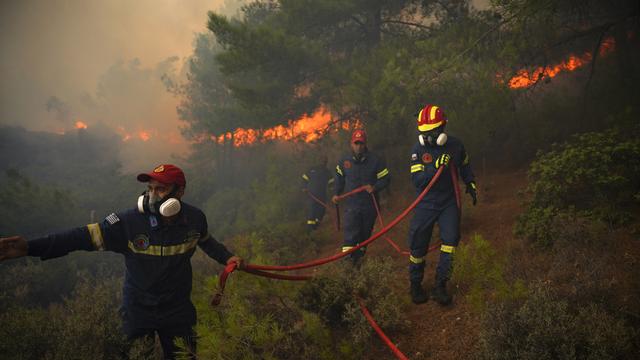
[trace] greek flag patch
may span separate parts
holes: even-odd
[[[118,222],[120,221],[120,220],[115,213],[113,213],[108,216],[107,216],[105,220],[111,225],[113,225]]]
[[[413,161],[417,160],[418,158],[417,154],[413,153],[415,154],[412,154],[411,159]]]

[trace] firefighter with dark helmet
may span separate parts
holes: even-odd
[[[466,192],[470,194],[474,206],[477,201],[475,178],[469,160],[469,156],[460,140],[445,133],[447,120],[442,109],[434,105],[426,105],[420,111],[417,118],[418,140],[411,151],[411,178],[418,194],[422,192],[440,168],[445,167],[441,175],[428,193],[417,205],[409,227],[408,240],[410,249],[409,266],[410,290],[412,301],[417,304],[426,302],[429,296],[422,286],[427,252],[435,223],[438,223],[442,241],[436,273],[435,286],[430,296],[441,305],[449,305],[452,299],[447,292],[446,285],[452,268],[453,256],[460,237],[460,213],[458,208],[452,176],[460,175],[466,186]],[[451,172],[449,167],[454,167],[455,171]]]
[[[195,335],[192,329],[196,322],[196,311],[190,299],[192,284],[191,258],[198,247],[210,257],[222,264],[236,263],[240,267],[244,266],[242,259],[230,253],[223,244],[216,241],[209,232],[206,217],[202,211],[182,201],[186,185],[186,180],[183,171],[174,165],[163,164],[149,172],[138,175],[137,180],[147,184],[147,190],[139,197],[135,208],[111,214],[99,223],[94,223],[28,241],[19,235],[0,239],[0,261],[25,256],[39,257],[44,260],[60,257],[77,250],[117,252],[123,255],[126,269],[123,291],[123,303],[121,314],[123,318],[123,330],[128,339],[158,335],[166,359],[174,359],[178,350],[174,339],[182,339],[195,354]]]
[[[327,156],[323,154],[318,157],[317,163],[302,174],[302,191],[308,195],[308,213],[306,222],[309,232],[317,229],[325,214],[327,193],[327,187],[334,183],[334,179],[331,173],[327,168]]]
[[[378,193],[388,186],[390,181],[390,174],[383,159],[368,150],[366,132],[361,129],[356,129],[352,134],[350,144],[350,153],[343,156],[336,166],[335,179],[335,195],[332,199],[333,203],[338,203],[338,196],[364,186],[366,191],[359,192],[344,199],[340,204],[344,204],[343,221],[344,240],[342,250],[344,252],[348,251],[370,237],[376,220],[377,214],[372,196],[378,201]],[[351,259],[356,265],[366,252],[364,247],[350,254]]]

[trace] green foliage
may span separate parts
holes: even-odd
[[[319,321],[315,315],[301,311],[293,301],[293,296],[300,285],[295,283],[269,280],[240,273],[232,276],[228,282],[227,289],[221,305],[213,309],[209,304],[211,292],[217,285],[217,277],[210,278],[194,290],[193,299],[199,315],[196,330],[199,336],[198,349],[198,357],[217,359],[294,359],[298,358],[323,359],[332,359],[330,333]]]
[[[572,308],[566,301],[553,295],[547,284],[540,283],[533,286],[529,297],[522,301],[510,301],[493,304],[483,320],[481,332],[482,358],[493,359],[606,359],[631,358],[631,339],[634,331],[621,320],[613,316],[594,304]]]
[[[563,144],[554,146],[552,150],[546,153],[540,152],[529,170],[530,183],[526,191],[531,194],[525,213],[520,216],[515,230],[517,235],[524,237],[541,246],[549,246],[560,236],[587,234],[594,231],[593,225],[598,221],[612,227],[627,223],[631,218],[637,203],[634,199],[640,188],[640,141],[630,133],[623,133],[615,128],[601,132],[587,133],[575,136],[569,141]]]
[[[373,313],[379,325],[387,331],[393,331],[401,326],[401,305],[392,288],[395,281],[392,275],[396,270],[396,266],[390,258],[366,258],[360,269],[355,268],[351,262],[346,260],[336,264],[327,266],[320,274],[306,284],[299,294],[298,302],[304,309],[318,314],[322,320],[333,328],[343,328],[350,338],[346,342],[351,345],[351,351],[361,348],[370,341],[372,332],[371,328],[361,312],[356,296],[365,299],[365,303],[369,311]]]
[[[77,202],[68,192],[57,188],[42,186],[29,179],[15,170],[7,170],[6,179],[0,190],[0,227],[2,234],[18,234],[23,233],[27,236],[37,234],[41,234],[46,231],[67,227],[77,222],[80,217]]]
[[[121,279],[101,279],[97,285],[94,278],[84,277],[72,294],[61,303],[51,305],[47,308],[38,307],[29,309],[21,306],[11,306],[5,309],[0,316],[0,351],[8,359],[119,359],[128,352],[128,345],[120,330],[120,318],[117,313],[120,300],[119,290]]]
[[[526,295],[527,289],[521,279],[511,280],[508,276],[508,260],[503,252],[497,250],[486,240],[482,236],[475,234],[469,243],[462,243],[456,250],[452,280],[466,292],[466,296],[477,311],[484,312],[489,303],[497,301],[508,301],[520,298]]]

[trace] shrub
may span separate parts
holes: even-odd
[[[614,317],[596,305],[592,304],[576,308],[570,307],[568,303],[550,292],[548,284],[538,283],[533,285],[530,296],[523,300],[501,302],[491,305],[484,317],[480,333],[483,357],[489,359],[609,359],[630,357],[632,330],[621,320]]]
[[[393,261],[388,258],[379,259],[371,258],[365,258],[360,270],[356,271],[348,260],[326,267],[320,275],[308,282],[300,292],[298,299],[300,306],[319,315],[321,319],[331,326],[344,329],[349,335],[350,343],[356,347],[369,341],[372,331],[370,326],[362,314],[355,295],[365,299],[366,306],[375,317],[377,323],[386,331],[396,329],[400,326],[401,312],[401,305],[393,291],[392,286],[395,282],[391,275],[396,271]]]
[[[505,271],[507,260],[504,254],[495,250],[490,243],[477,233],[471,239],[470,243],[463,243],[457,247],[452,278],[458,287],[464,288],[471,303],[477,311],[483,311],[488,301],[502,301],[520,298],[525,295],[527,290],[521,280],[512,281],[506,276]]]
[[[601,132],[587,133],[575,136],[569,141],[560,145],[554,145],[551,151],[545,153],[539,152],[536,159],[532,163],[529,171],[530,183],[526,191],[531,194],[526,210],[519,218],[515,228],[516,234],[544,247],[550,246],[558,236],[563,236],[563,228],[572,220],[581,222],[589,233],[588,224],[600,222],[612,228],[628,223],[633,217],[634,209],[638,206],[634,195],[640,191],[640,139],[631,132],[623,133],[615,128]]]

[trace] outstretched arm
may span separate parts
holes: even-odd
[[[70,252],[78,250],[93,251],[100,251],[107,250],[119,252],[124,251],[123,244],[121,233],[122,229],[120,220],[115,214],[111,214],[101,223],[96,223],[45,236],[28,241],[24,238],[20,236],[16,236],[0,239],[0,260],[15,258],[25,256],[30,256],[39,257],[43,260],[60,257],[66,255]]]

